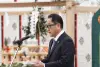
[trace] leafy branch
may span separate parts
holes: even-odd
[[[35,35],[37,39],[40,35],[43,39],[42,41],[46,40],[45,39],[45,35],[47,35],[47,30],[45,26],[46,21],[45,20],[43,13],[41,10],[43,8],[38,8],[39,16],[38,15],[38,20],[36,26],[36,30]],[[31,30],[31,24],[30,26],[31,22],[31,17],[30,15],[28,19],[29,21],[27,26],[23,26],[22,30],[24,30],[24,31],[26,35],[26,36],[30,34],[31,33],[30,28]],[[35,7],[34,10],[32,11],[35,11]]]

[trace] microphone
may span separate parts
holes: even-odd
[[[23,41],[27,39],[32,38],[35,36],[31,34],[31,35],[24,37],[19,40],[17,40],[15,41],[14,39],[13,44],[17,44],[21,45]]]

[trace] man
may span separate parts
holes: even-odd
[[[48,17],[47,24],[48,32],[52,38],[53,37],[55,38],[51,39],[50,43],[49,44],[49,48],[47,57],[41,61],[38,61],[33,64],[33,67],[74,67],[74,55],[75,51],[74,44],[72,40],[63,30],[63,21],[61,17],[62,16],[60,16],[57,14],[50,14]]]

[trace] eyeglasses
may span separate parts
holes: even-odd
[[[52,28],[51,27],[57,24],[49,24],[45,26],[48,28]]]

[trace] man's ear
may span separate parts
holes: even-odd
[[[59,23],[58,22],[57,27],[61,28],[59,27],[61,27]]]

